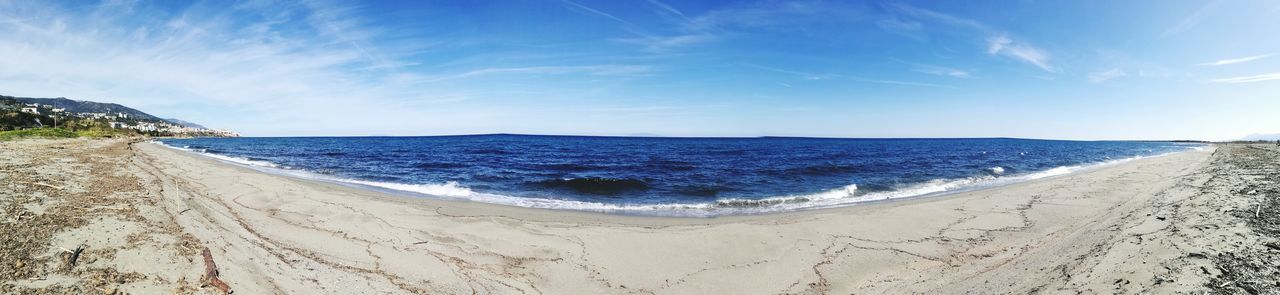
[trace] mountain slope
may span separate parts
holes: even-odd
[[[168,119],[163,119],[163,120],[168,122],[174,124],[180,125],[193,128],[208,129],[207,127],[194,123],[174,118],[166,118]]]
[[[103,103],[88,101],[80,101],[63,98],[41,98],[19,97],[11,97],[24,104],[34,103],[38,103],[42,105],[53,105],[57,108],[65,108],[67,112],[78,113],[123,113],[127,114],[132,118],[158,121],[163,119],[138,110],[114,103]]]

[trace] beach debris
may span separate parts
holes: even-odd
[[[59,247],[65,252],[66,252],[65,257],[66,270],[71,271],[75,266],[79,258],[85,249],[83,243],[74,250]]]
[[[48,184],[37,182],[23,182],[21,183],[27,184],[41,186],[49,188],[51,188],[59,190],[64,190],[64,188]]]
[[[227,284],[218,277],[219,274],[210,250],[207,247],[202,250],[202,254],[204,259],[206,272],[205,276],[203,280],[205,284],[201,286],[212,286],[223,292],[223,294],[229,294],[233,293],[229,285]]]

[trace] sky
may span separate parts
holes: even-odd
[[[598,135],[890,137],[1011,137],[1069,139],[1233,139],[1256,133],[1280,132],[1280,1],[704,1],[628,0],[410,1],[42,1],[0,0],[0,94],[120,103],[162,117],[172,117],[256,136],[432,135],[502,133]]]

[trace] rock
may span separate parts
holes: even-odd
[[[16,269],[20,269],[24,267],[25,266],[25,262],[21,260],[19,260],[15,262],[14,266]]]

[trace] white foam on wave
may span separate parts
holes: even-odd
[[[448,182],[440,184],[410,184],[349,179],[300,170],[281,168],[278,164],[210,153],[186,147],[174,147],[158,141],[151,141],[163,146],[250,167],[261,171],[335,183],[390,190],[446,199],[464,200],[503,205],[533,208],[663,216],[713,217],[727,215],[758,214],[846,206],[861,203],[910,198],[973,190],[1064,175],[1109,166],[1140,159],[1164,156],[1174,152],[1150,156],[1137,156],[1081,165],[1056,167],[1051,169],[1018,175],[1004,175],[1005,168],[998,166],[986,169],[991,175],[954,179],[936,179],[887,191],[860,193],[856,184],[810,194],[787,195],[755,199],[729,198],[703,203],[619,204],[545,198],[519,197],[476,192],[456,182]]]
[[[155,143],[161,146],[184,151],[229,162],[251,166],[263,167],[278,168],[278,164],[273,163],[266,161],[254,160],[246,158],[229,156],[213,153],[209,153],[204,149],[193,149],[188,146],[176,147],[166,144],[162,142],[153,140],[152,143]]]
[[[417,193],[436,196],[453,197],[470,197],[474,192],[454,181],[450,181],[443,184],[408,184],[367,181],[350,179],[332,178],[331,180],[336,181],[383,188]]]
[[[993,174],[998,175],[1004,174],[1005,170],[1003,167],[997,166],[995,167],[990,168],[987,170]]]

